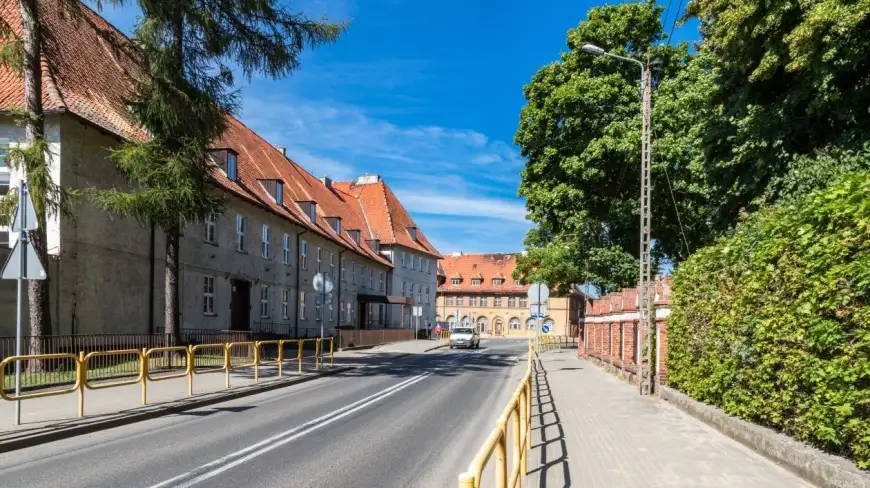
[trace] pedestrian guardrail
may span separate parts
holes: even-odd
[[[84,416],[85,390],[94,390],[141,384],[141,404],[147,405],[148,383],[188,377],[188,395],[193,396],[194,376],[203,374],[223,372],[226,376],[226,388],[230,387],[231,371],[241,369],[253,368],[255,382],[259,382],[261,366],[277,366],[278,378],[283,377],[285,361],[297,360],[299,374],[303,374],[303,363],[305,359],[314,360],[314,369],[321,369],[324,362],[324,352],[328,350],[330,366],[334,366],[335,341],[331,336],[323,339],[299,339],[235,342],[135,349],[124,349],[75,354],[67,353],[11,356],[0,361],[0,385],[7,383],[7,367],[20,361],[28,364],[32,362],[65,361],[74,364],[73,385],[67,388],[23,393],[17,396],[0,389],[0,398],[7,401],[18,401],[74,393],[78,393],[78,416]],[[133,377],[109,382],[102,381],[98,374],[90,377],[91,368],[95,362],[108,361],[136,363],[138,374]],[[277,358],[265,358],[264,347],[276,347]],[[296,355],[285,359],[284,350],[289,345],[296,345]],[[314,343],[314,355],[305,356],[304,351],[306,343]]]
[[[495,470],[496,474],[495,484],[496,488],[517,488],[521,486],[521,480],[528,475],[528,454],[530,450],[531,428],[531,412],[532,376],[534,368],[535,349],[530,342],[528,357],[528,368],[518,387],[498,419],[497,424],[466,470],[458,476],[458,488],[480,488],[484,470],[494,453],[496,460]],[[508,441],[508,421],[512,424],[511,446],[511,463],[509,463],[507,447]]]
[[[440,334],[440,337],[441,341],[448,341],[450,337],[450,331],[448,330],[442,330]]]
[[[566,346],[575,346],[575,338],[568,336],[562,336],[542,335],[538,337],[538,344],[539,350],[544,351],[563,348]]]

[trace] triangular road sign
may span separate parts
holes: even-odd
[[[22,250],[22,241],[18,240],[15,244],[9,257],[0,274],[0,279],[10,279],[43,280],[47,278],[46,273],[41,263],[35,250],[29,240],[24,241],[24,249]],[[21,252],[25,252],[23,267],[22,268]]]
[[[26,184],[22,184],[22,186],[19,190],[19,205],[14,214],[10,230],[12,232],[19,232],[22,230],[22,226],[20,210],[21,210],[20,206],[23,200],[24,206],[24,215],[23,230],[28,231],[36,230],[38,227],[38,221],[36,215],[34,206],[28,190]],[[22,194],[24,198],[22,199]]]

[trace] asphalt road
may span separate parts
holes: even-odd
[[[487,435],[526,367],[526,346],[524,341],[483,340],[479,350],[443,350],[403,358],[392,364],[366,368],[201,409],[0,455],[0,487],[116,488],[225,487],[255,486],[259,488],[312,487],[441,488],[455,485],[457,474],[465,468]]]

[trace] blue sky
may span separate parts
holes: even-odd
[[[584,18],[588,9],[603,2],[576,0],[463,0],[308,0],[291,5],[315,19],[325,15],[333,21],[352,19],[349,30],[338,43],[305,53],[302,69],[286,80],[256,79],[241,86],[244,101],[240,119],[272,143],[288,148],[288,155],[316,176],[327,175],[338,181],[364,174],[380,174],[397,194],[418,225],[441,252],[506,252],[522,250],[522,238],[531,225],[525,218],[524,202],[516,195],[524,162],[512,142],[523,103],[522,88],[539,68],[555,60],[565,48],[566,32]],[[102,14],[120,29],[130,33],[136,14],[128,10],[108,10]],[[676,30],[675,39],[695,38],[696,27],[690,25]],[[667,27],[677,14],[677,1],[667,10]]]

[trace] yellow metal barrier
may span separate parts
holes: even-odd
[[[246,342],[226,343],[226,362],[227,366],[226,371],[226,388],[230,388],[230,381],[231,371],[234,369],[254,368],[255,383],[259,381],[259,350],[256,342],[250,341]],[[253,346],[254,353],[252,362],[235,365],[232,364],[232,347],[247,346],[249,351]]]
[[[228,350],[225,343],[218,343],[216,344],[204,344],[189,346],[189,356],[191,363],[191,373],[188,378],[188,395],[193,396],[193,387],[194,376],[198,374],[203,374],[223,372],[227,371],[229,358]],[[219,367],[212,367],[202,370],[197,369],[196,364],[196,353],[200,351],[206,351],[208,350],[219,350],[222,358],[222,365]]]
[[[146,369],[144,351],[137,349],[128,349],[126,350],[102,351],[92,352],[86,355],[81,351],[79,355],[80,371],[81,378],[79,382],[79,396],[78,400],[79,408],[79,416],[84,416],[84,388],[94,390],[136,384],[145,381]],[[116,381],[94,385],[90,384],[88,380],[88,364],[91,359],[95,357],[116,356],[129,356],[134,354],[139,361],[140,370],[138,376],[134,379]]]
[[[450,337],[450,331],[448,330],[442,330],[440,334],[440,339],[443,341],[448,341]]]
[[[299,339],[298,360],[299,374],[302,374],[303,370],[303,360],[307,358],[313,358],[315,361],[315,368],[316,370],[319,363],[317,357],[319,352],[320,340],[319,338],[315,339]],[[315,343],[315,352],[314,356],[304,356],[303,351],[305,343],[311,343]]]
[[[480,488],[483,470],[494,453],[496,454],[496,474],[495,487],[500,488],[517,488],[521,486],[521,480],[528,475],[528,453],[530,449],[531,429],[531,382],[535,353],[534,347],[530,341],[529,348],[529,364],[527,370],[518,387],[499,418],[495,427],[465,472],[458,476],[458,488]],[[507,425],[510,420],[512,425],[512,466],[508,468],[507,445]]]
[[[152,382],[184,377],[191,375],[192,367],[192,362],[189,348],[185,346],[173,346],[169,347],[160,347],[148,349],[143,348],[143,380],[141,383],[141,397],[143,406],[147,404],[147,384],[150,380]],[[153,353],[171,353],[173,352],[183,352],[186,359],[186,364],[183,372],[163,375],[155,378],[150,375],[150,361]]]
[[[74,354],[62,354],[25,355],[19,356],[11,356],[0,361],[0,398],[9,401],[16,401],[60,395],[71,393],[79,392],[80,396],[79,403],[79,416],[83,416],[83,409],[81,395],[81,385],[83,376],[82,369],[83,364],[79,357]],[[13,395],[7,395],[2,387],[5,383],[5,368],[7,364],[13,364],[17,361],[44,360],[49,360],[52,359],[69,359],[74,361],[76,369],[75,374],[75,382],[70,388],[40,392],[17,396]]]
[[[257,341],[256,343],[258,362],[258,370],[260,365],[266,365],[275,364],[278,368],[278,376],[281,377],[283,368],[283,340],[270,340],[268,341]],[[277,359],[264,361],[263,359],[262,346],[265,345],[273,345],[277,346]]]

